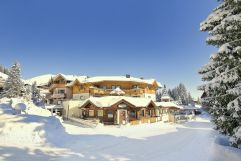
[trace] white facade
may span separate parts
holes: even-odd
[[[64,118],[68,118],[75,117],[80,118],[82,113],[81,110],[82,109],[79,109],[81,102],[82,101],[77,100],[79,101],[75,100],[77,101],[64,101],[63,104],[64,108],[63,112],[63,116]]]
[[[86,100],[86,99],[90,98],[90,94],[88,93],[83,93],[81,94],[73,94],[73,99],[76,100]]]

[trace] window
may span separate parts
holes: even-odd
[[[64,94],[65,92],[65,90],[64,89],[60,89],[59,91],[58,89],[58,94]]]
[[[114,86],[116,85],[112,85],[111,88],[113,90],[117,88],[120,88],[121,90],[121,86],[118,85]]]
[[[62,101],[60,99],[57,103],[58,105],[62,104]]]
[[[108,118],[113,118],[113,112],[112,111],[108,111],[107,114]]]
[[[98,110],[97,113],[98,117],[103,117],[103,110]]]
[[[145,111],[143,110],[141,110],[141,115],[144,116],[145,116]]]
[[[104,90],[108,88],[106,86],[102,86],[102,90],[103,88]]]
[[[89,116],[92,117],[94,116],[94,110],[89,110]]]
[[[135,111],[130,111],[130,117],[135,118],[136,116]]]

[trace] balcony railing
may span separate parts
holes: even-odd
[[[123,89],[121,90],[125,92],[125,95],[141,95],[145,93],[155,93],[155,91],[143,89],[138,88],[140,89]],[[89,94],[90,93],[92,95],[110,95],[110,93],[114,90],[112,89],[108,89],[94,88],[90,88]]]
[[[63,93],[54,93],[52,96],[52,98],[65,98],[65,94]]]
[[[65,88],[65,84],[50,84],[52,85],[48,88],[51,90],[57,88]]]

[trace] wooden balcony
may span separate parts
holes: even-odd
[[[90,88],[90,91],[89,91],[91,95],[111,95],[109,94],[113,91],[112,89],[108,89],[94,88]],[[146,92],[145,89],[122,89],[125,93],[125,95],[138,95],[136,96],[144,94]]]
[[[56,88],[65,88],[65,84],[52,84],[49,88],[49,90],[52,90]]]
[[[65,98],[66,96],[66,94],[62,93],[54,93],[52,96],[52,98],[58,99],[59,98]]]

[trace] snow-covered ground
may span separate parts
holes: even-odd
[[[61,161],[66,160],[71,161],[80,160],[87,161],[92,160],[100,161],[104,160],[111,161],[171,161],[213,161],[211,160],[220,161],[241,161],[241,150],[229,147],[226,138],[218,134],[212,129],[212,125],[209,120],[207,115],[203,115],[188,123],[179,125],[166,123],[142,124],[144,125],[118,127],[114,126],[97,126],[97,128],[86,128],[75,125],[68,122],[62,122],[61,119],[51,116],[41,110],[45,114],[41,116],[36,115],[37,109],[31,103],[27,109],[32,112],[30,114],[12,115],[12,110],[7,103],[0,103],[0,161],[42,161],[54,160]]]
[[[1,72],[0,73],[0,78],[2,78],[6,80],[8,77],[9,76]]]

